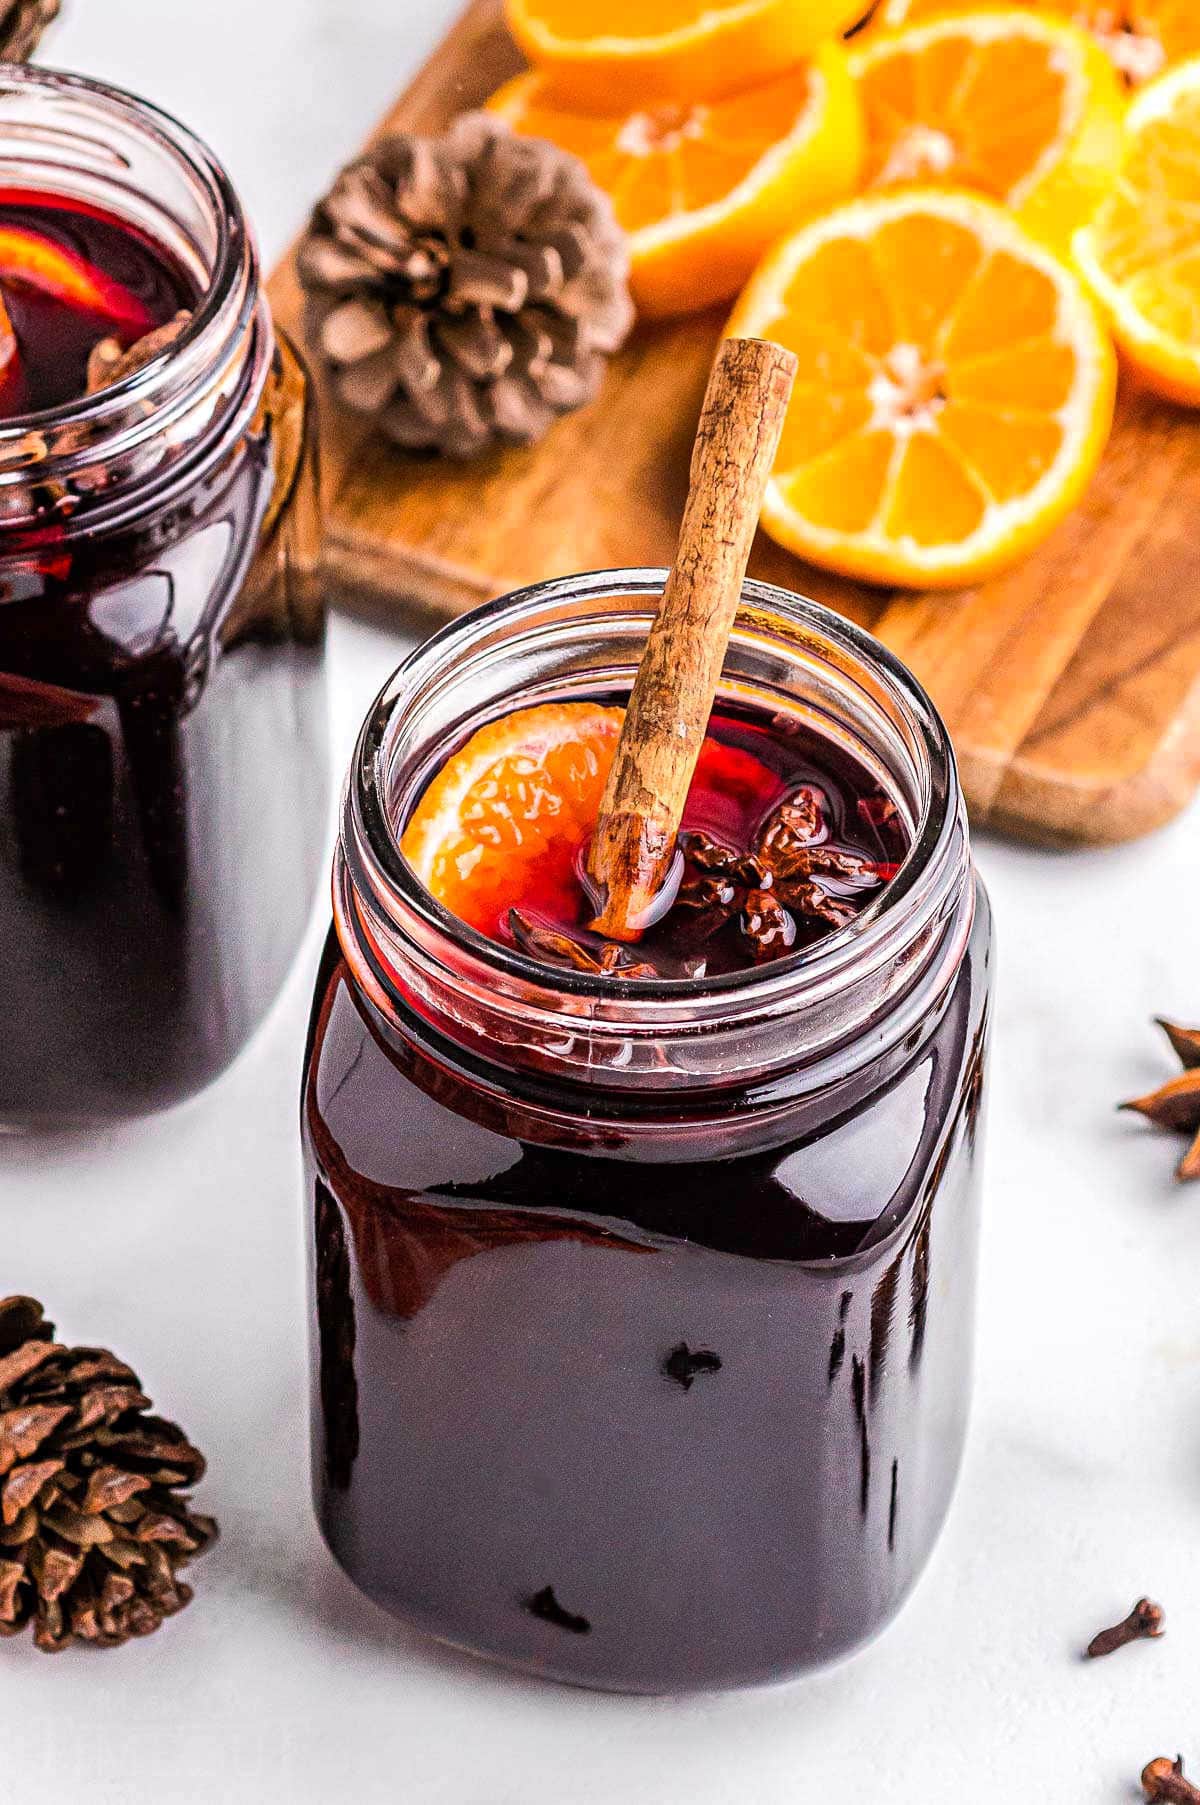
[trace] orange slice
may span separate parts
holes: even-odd
[[[0,279],[18,286],[27,285],[64,304],[106,316],[129,331],[143,334],[153,328],[155,320],[138,296],[77,253],[69,251],[40,234],[21,227],[0,227]]]
[[[1124,95],[1111,63],[1089,35],[1059,18],[1011,6],[985,9],[868,37],[851,58],[865,113],[867,182],[874,187],[916,181],[969,187],[1009,206],[1029,229],[1064,251],[1074,230],[1089,217],[1108,187],[1120,156]]]
[[[1127,148],[1118,181],[1092,222],[1077,234],[1073,247],[1078,265],[1106,311],[1121,353],[1151,387],[1180,401],[1200,405],[1200,60],[1199,56],[1181,64],[1141,90],[1130,106],[1127,122]]]
[[[576,102],[608,108],[615,103],[631,106],[660,98],[691,102],[735,91],[770,78],[793,66],[861,15],[861,0],[504,0],[508,25],[530,62],[553,77],[561,93]]]
[[[1090,32],[1127,86],[1136,87],[1158,75],[1164,67],[1200,51],[1200,9],[1194,0],[1025,0],[1030,9],[1067,18]],[[883,0],[875,23],[894,26],[949,13],[974,10],[970,0]]]
[[[619,222],[630,237],[632,295],[643,315],[658,316],[697,310],[734,295],[772,241],[815,210],[854,191],[861,167],[862,137],[859,106],[844,50],[832,42],[783,77],[717,101],[649,104],[605,113],[576,111],[560,99],[554,83],[538,71],[515,79],[488,103],[519,131],[553,141],[581,158],[595,182],[611,196]]]
[[[478,730],[429,785],[407,825],[400,850],[431,894],[469,925],[495,938],[511,906],[536,901],[539,910],[555,921],[575,920],[579,890],[575,860],[593,832],[625,710],[581,702],[545,704],[514,712]]]
[[[784,545],[819,564],[869,580],[925,586],[957,586],[1004,567],[1033,547],[1079,498],[1099,459],[1112,422],[1115,356],[1097,311],[1072,273],[994,203],[964,192],[915,189],[862,197],[801,228],[770,255],[736,308],[729,331],[774,338],[797,353],[799,377],[764,509],[763,524]]]

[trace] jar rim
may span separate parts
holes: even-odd
[[[117,188],[120,171],[132,167],[122,143],[161,156],[163,168],[177,173],[211,240],[211,247],[192,246],[203,262],[203,278],[190,321],[177,338],[139,369],[95,392],[0,420],[0,493],[26,491],[31,482],[70,478],[94,465],[133,472],[153,458],[153,444],[185,429],[180,423],[205,416],[205,393],[215,385],[235,383],[262,308],[257,250],[237,193],[217,155],[194,132],[164,110],[122,88],[67,71],[24,65],[0,67],[0,178],[31,192],[72,193],[52,179],[54,169]],[[41,96],[64,109],[64,118],[5,117],[6,103]],[[127,482],[121,477],[92,508],[90,518],[128,506]],[[138,188],[138,202],[172,224],[168,202]],[[17,146],[24,139],[31,146],[27,164]],[[20,530],[12,503],[4,515]],[[106,120],[112,127],[111,142],[101,131]]]
[[[716,976],[630,980],[548,966],[473,929],[431,896],[403,855],[388,799],[389,757],[397,725],[428,679],[457,651],[499,623],[518,625],[554,603],[659,596],[668,575],[664,569],[637,567],[581,573],[531,585],[481,605],[444,627],[412,652],[382,688],[361,730],[346,787],[342,850],[350,864],[351,882],[437,939],[468,955],[473,965],[492,976],[572,1000],[634,1011],[663,1029],[675,1016],[701,1005],[731,1010],[797,1003],[805,991],[823,992],[849,970],[884,957],[898,913],[927,892],[948,888],[931,881],[941,869],[966,863],[963,808],[953,748],[945,724],[921,684],[894,654],[866,630],[811,599],[751,578],[743,584],[743,606],[765,610],[797,631],[807,646],[833,646],[879,677],[923,755],[922,805],[902,868],[853,922],[808,947],[768,963]],[[931,920],[945,900],[931,894],[925,897]],[[961,858],[954,859],[954,840],[962,841]],[[745,630],[742,611],[733,636]]]

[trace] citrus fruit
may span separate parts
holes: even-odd
[[[136,333],[148,332],[156,322],[145,305],[133,292],[82,257],[23,227],[0,227],[0,282],[29,287],[62,303],[110,318],[114,324]]]
[[[625,711],[588,702],[544,704],[514,712],[479,729],[447,763],[425,791],[404,832],[400,849],[430,893],[468,924],[493,937],[513,904],[526,905],[533,894],[554,920],[573,920],[577,911],[576,857],[593,831]]]
[[[610,195],[619,222],[629,235],[633,297],[643,315],[658,316],[696,310],[734,295],[770,243],[804,216],[854,191],[861,166],[861,118],[844,50],[832,42],[783,77],[715,102],[650,104],[610,113],[578,112],[561,101],[552,82],[539,72],[517,77],[488,103],[519,131],[550,140],[581,157],[594,181]]]
[[[948,17],[869,37],[851,56],[866,119],[866,182],[872,186],[934,182],[971,188],[1007,205],[1036,233],[1061,249],[1103,196],[1120,156],[1124,97],[1112,65],[1086,33],[1055,17],[1009,6]]]
[[[785,547],[832,569],[879,582],[943,587],[973,581],[1015,560],[1039,541],[1080,496],[1101,455],[1112,419],[1116,362],[1099,314],[1072,273],[993,202],[961,191],[912,189],[861,197],[802,227],[773,251],[747,288],[728,330],[774,338],[797,353],[800,371],[763,513],[764,525]]]
[[[562,94],[590,104],[637,103],[666,98],[691,102],[747,87],[790,68],[852,22],[861,11],[861,0],[505,0],[509,28],[532,64],[552,74]]]
[[[1140,91],[1128,109],[1126,153],[1117,183],[1091,223],[1077,233],[1073,246],[1077,263],[1105,310],[1122,354],[1152,388],[1178,400],[1200,405],[1200,56],[1179,65]]]
[[[1110,59],[1124,83],[1136,87],[1157,75],[1166,65],[1200,51],[1200,9],[1194,0],[1025,0],[1031,9],[1067,18],[1089,31]],[[947,13],[973,10],[971,0],[884,0],[874,20],[890,27]]]

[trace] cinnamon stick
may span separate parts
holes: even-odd
[[[709,381],[692,457],[690,484],[676,555],[637,673],[589,853],[588,871],[599,911],[592,927],[611,939],[632,941],[651,924],[672,869],[676,837],[724,662],[766,485],[772,468],[797,367],[796,357],[782,348],[754,338],[723,341]]]

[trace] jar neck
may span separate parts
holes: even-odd
[[[346,788],[334,883],[335,920],[343,953],[359,986],[383,1016],[403,1031],[429,1030],[494,1070],[518,1072],[628,1098],[633,1092],[696,1098],[735,1086],[753,1092],[759,1105],[825,1086],[920,1034],[958,974],[970,934],[974,896],[965,815],[949,741],[933,707],[906,671],[872,638],[817,604],[749,582],[724,669],[723,690],[728,699],[794,717],[849,749],[896,799],[911,833],[911,851],[899,872],[852,924],[791,958],[710,980],[632,981],[550,969],[473,931],[428,896],[398,850],[404,820],[447,749],[487,719],[538,701],[628,689],[666,573],[618,571],[542,585],[475,612],[420,647],[384,689],[364,725]]]
[[[191,321],[179,337],[143,368],[93,395],[0,422],[0,521],[5,553],[20,552],[25,535],[36,546],[50,529],[56,537],[124,522],[239,434],[258,405],[271,361],[272,339],[254,240],[224,168],[204,145],[175,120],[120,90],[58,72],[5,65],[0,70],[0,187],[32,197],[42,194],[92,207],[153,241],[184,274],[198,297]]]

